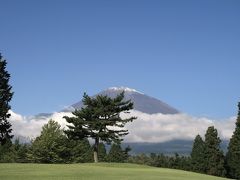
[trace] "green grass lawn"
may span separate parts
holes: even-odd
[[[78,179],[83,180],[87,179],[94,180],[114,180],[118,179],[123,180],[210,180],[225,179],[222,178],[194,173],[179,170],[175,170],[162,168],[157,168],[145,166],[131,164],[109,163],[103,163],[95,164],[91,163],[87,164],[14,164],[4,163],[0,165],[0,180],[41,180],[72,180]]]

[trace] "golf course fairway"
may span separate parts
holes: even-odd
[[[93,164],[95,163],[77,164],[26,164],[6,163],[2,163],[0,166],[0,180],[64,180],[103,180],[165,180],[220,180],[225,178],[211,176],[190,172],[185,171],[162,168],[158,168],[146,166],[132,164],[122,163],[101,163]]]

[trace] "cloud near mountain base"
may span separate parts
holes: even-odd
[[[194,117],[187,114],[175,114],[171,115],[161,114],[148,114],[137,111],[132,111],[131,114],[133,116],[139,117],[138,119],[131,123],[127,125],[127,129],[129,130],[130,134],[126,138],[127,141],[132,142],[163,142],[173,140],[190,140],[194,139],[197,134],[200,134],[203,138],[206,131],[209,126],[215,126],[218,130],[219,136],[220,134],[221,139],[229,139],[232,135],[235,126],[236,116],[225,120],[219,121],[206,118],[202,117]],[[130,116],[126,114],[125,116]]]
[[[168,115],[159,113],[157,114],[148,114],[140,112],[141,111],[132,110],[130,114],[126,114],[122,113],[121,115],[124,119],[130,116],[135,116],[138,118],[131,123],[127,124],[126,127],[129,131],[129,134],[124,138],[126,142],[164,142],[177,139],[186,140],[190,140],[194,139],[197,134],[204,136],[206,129],[210,126],[215,126],[218,130],[221,139],[229,139],[232,135],[235,125],[236,117],[232,117],[228,119],[219,121],[202,117],[194,117],[187,114],[178,114]],[[11,116],[9,120],[12,124],[13,134],[16,136],[22,136],[27,137],[32,139],[39,135],[41,131],[42,126],[47,123],[51,119],[56,121],[65,129],[67,122],[61,117],[66,116],[72,116],[72,113],[68,112],[56,112],[49,116],[23,116],[12,111],[11,112]]]

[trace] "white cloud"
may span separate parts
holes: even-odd
[[[130,134],[125,137],[126,141],[133,142],[162,142],[172,140],[180,139],[189,140],[194,139],[197,134],[200,134],[203,138],[206,130],[209,126],[215,126],[218,130],[219,134],[222,139],[229,139],[233,132],[235,125],[236,118],[234,117],[227,119],[223,121],[219,121],[201,117],[200,118],[191,116],[186,114],[176,114],[172,115],[156,114],[148,114],[133,110],[130,114],[139,118],[133,122],[127,125],[127,129],[129,130]],[[128,114],[124,114],[123,117],[129,116]]]
[[[54,113],[50,116],[28,116],[28,117],[17,114],[10,110],[11,116],[9,119],[12,124],[13,134],[16,136],[22,136],[26,137],[31,138],[31,139],[36,137],[39,136],[43,125],[47,123],[50,119],[52,119],[58,122],[62,127],[66,127],[67,122],[63,118],[63,116],[72,116],[72,113],[67,112],[63,112],[57,113],[59,112]]]
[[[219,121],[201,117],[194,117],[187,114],[176,114],[172,115],[156,114],[148,114],[133,110],[130,114],[121,114],[122,117],[136,116],[138,119],[131,123],[127,124],[126,128],[129,130],[129,134],[124,138],[126,142],[162,142],[177,139],[193,139],[198,134],[204,136],[206,129],[210,126],[214,125],[218,130],[219,134],[222,139],[229,139],[233,132],[235,126],[236,116],[225,120]],[[11,111],[12,116],[9,118],[12,124],[13,132],[16,136],[23,136],[33,138],[39,135],[41,131],[42,126],[47,123],[51,119],[57,121],[62,127],[66,127],[66,121],[61,117],[66,116],[72,116],[72,113],[66,112],[58,112],[54,113],[48,117],[40,116],[34,116],[28,117],[22,116]]]

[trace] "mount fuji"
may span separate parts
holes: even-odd
[[[125,99],[126,100],[131,100],[134,104],[134,110],[136,110],[144,113],[151,114],[161,113],[162,114],[177,114],[181,112],[177,110],[178,109],[172,107],[164,102],[155,98],[144,94],[134,89],[133,89],[126,87],[111,87],[93,96],[94,97],[98,95],[106,95],[113,98],[117,96],[120,93],[124,91]],[[80,101],[72,105],[68,108],[63,111],[66,112],[73,110],[71,109],[79,109],[84,106],[83,105],[82,101]]]

